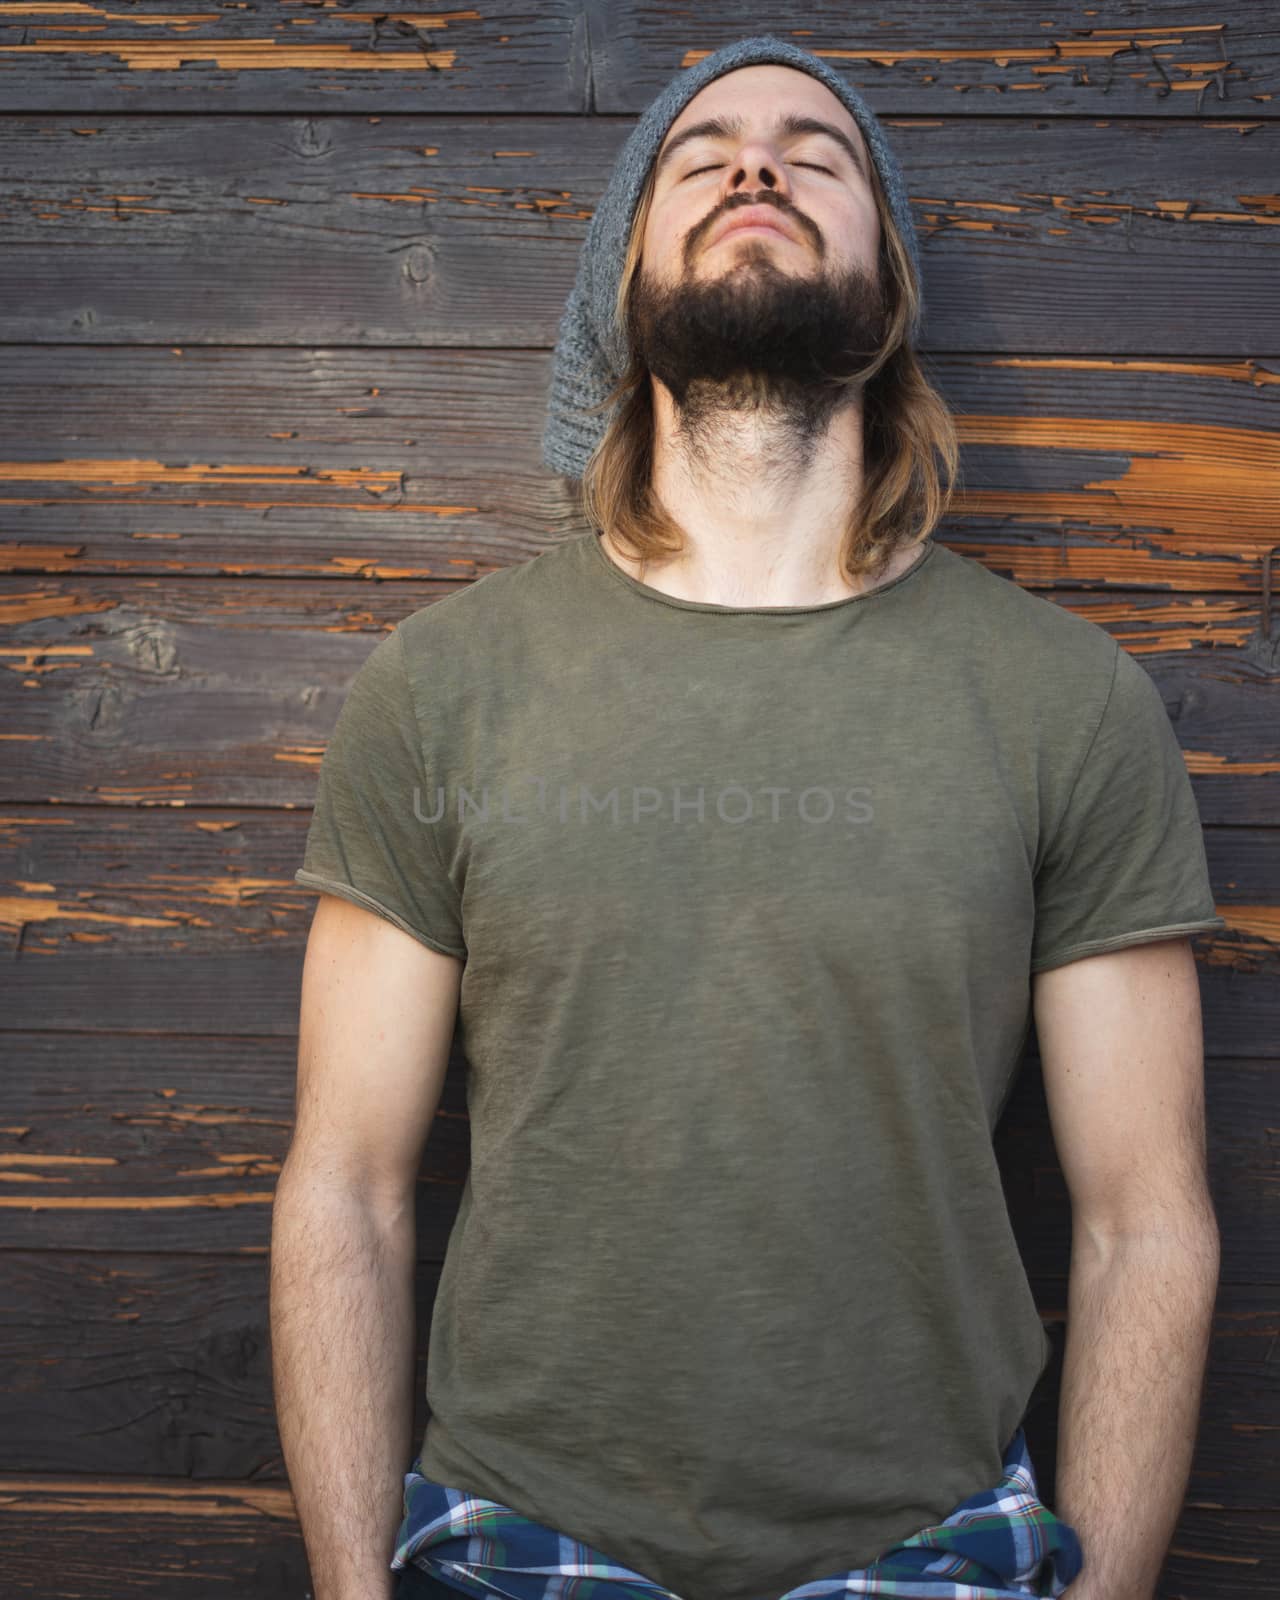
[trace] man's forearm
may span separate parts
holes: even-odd
[[[1068,1301],[1068,1328],[1060,1399],[1055,1511],[1079,1532],[1084,1558],[1082,1574],[1065,1592],[1064,1600],[1151,1600],[1183,1505],[1196,1438],[1220,1260],[1217,1226],[1206,1218],[1157,1235],[1135,1235],[1105,1245],[1092,1241],[1084,1228],[1074,1230]]]
[[[317,1600],[390,1600],[394,1577],[388,1565],[400,1516],[413,1419],[414,1320],[413,1305],[414,1227],[412,1211],[392,1220],[330,1178],[320,1177],[291,1156],[280,1176],[274,1201],[270,1266],[270,1314],[274,1395],[278,1428]]]

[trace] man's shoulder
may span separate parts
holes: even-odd
[[[548,599],[563,577],[561,570],[572,541],[546,547],[529,558],[498,567],[408,614],[398,625],[403,634],[406,651],[421,649],[436,652],[445,646],[459,647],[470,641],[482,644],[499,630],[507,630],[530,618]]]
[[[1048,685],[1061,678],[1061,674],[1110,677],[1118,645],[1107,629],[1064,604],[1025,587],[964,553],[940,544],[937,554],[942,593],[948,597],[948,621],[980,649],[989,651],[993,664],[1006,671],[1025,672]]]

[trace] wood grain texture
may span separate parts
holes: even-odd
[[[103,345],[550,347],[588,223],[635,118],[340,115],[331,109],[319,119],[221,115],[213,158],[207,121],[197,115],[9,118],[0,147],[0,205],[7,239],[0,257],[0,340]],[[949,101],[946,115],[891,120],[886,128],[905,170],[925,267],[925,347],[955,351],[1252,359],[1280,352],[1280,300],[1273,291],[1276,231],[1280,223],[1280,134],[1273,119],[1028,118],[1013,128],[1005,117],[963,117]]]
[[[0,1533],[12,1595],[42,1597],[50,1593],[49,1527],[66,1536],[57,1553],[55,1593],[81,1600],[119,1600],[123,1596],[170,1600],[178,1584],[185,1600],[223,1600],[227,1594],[286,1596],[293,1600],[309,1600],[314,1593],[287,1490],[277,1481],[259,1483],[237,1479],[200,1485],[175,1477],[0,1475]],[[1160,1600],[1188,1600],[1203,1593],[1217,1600],[1252,1600],[1267,1593],[1257,1574],[1273,1570],[1280,1555],[1274,1512],[1247,1507],[1231,1512],[1207,1500],[1189,1501],[1167,1562]],[[1054,1433],[1029,1421],[1026,1436],[1037,1468],[1052,1455]]]
[[[301,858],[308,812],[259,807],[229,807],[5,807],[0,818],[6,850],[0,889],[0,915],[11,956],[0,993],[7,1026],[58,1033],[90,1031],[100,1035],[157,1032],[178,1042],[212,1033],[242,1040],[291,1039],[295,1034],[303,944],[317,897],[291,880]],[[1209,1044],[1217,1052],[1249,1057],[1270,1053],[1280,1035],[1280,963],[1277,959],[1276,907],[1280,902],[1280,851],[1272,828],[1224,826],[1205,829],[1211,877],[1227,929],[1196,936]]]
[[[350,681],[379,637],[412,611],[582,530],[570,498],[538,456],[551,347],[589,221],[634,120],[673,73],[748,32],[780,32],[819,54],[867,95],[903,162],[925,260],[925,366],[958,420],[963,477],[940,538],[956,551],[1106,627],[1154,676],[1179,739],[1200,806],[1222,933],[1196,938],[1205,1020],[1211,1185],[1223,1235],[1222,1275],[1196,1460],[1159,1600],[1260,1600],[1274,1589],[1280,1485],[1276,1371],[1280,1286],[1275,1145],[1280,986],[1280,561],[1271,570],[1271,633],[1262,628],[1267,552],[1280,556],[1280,299],[1277,294],[1280,13],[1258,0],[1211,15],[1174,0],[1150,16],[1117,6],[1046,15],[1004,1],[962,9],[939,0],[867,15],[821,0],[794,18],[743,0],[715,7],[591,0],[383,15],[344,4],[73,7],[0,5],[0,686],[0,1048],[1,1589],[14,1595],[303,1597],[312,1591],[271,1411],[266,1283],[271,1200],[292,1124],[299,979],[314,896],[295,884],[320,758]],[[1012,1220],[1055,1356],[1026,1422],[1041,1487],[1051,1504],[1071,1225],[1033,1038],[995,1137]],[[430,1308],[469,1160],[465,1052],[458,1034],[418,1184],[416,1435],[421,1435]]]
[[[950,113],[963,96],[964,114],[1021,118],[1088,114],[1212,116],[1232,105],[1270,110],[1280,65],[1280,18],[1264,0],[1249,0],[1211,17],[1184,0],[1162,5],[1157,15],[1136,14],[1126,7],[1087,7],[1071,13],[1037,11],[1010,0],[990,0],[977,8],[959,8],[942,0],[865,11],[834,0],[805,5],[802,22],[744,0],[711,6],[613,4],[611,0],[590,3],[594,109],[612,113],[640,111],[676,71],[748,32],[776,32],[792,38],[850,79],[878,113]]]
[[[158,0],[135,0],[123,7],[62,6],[9,0],[0,13],[0,113],[58,109],[100,112],[180,110],[207,118],[237,111],[312,113],[336,106],[350,111],[444,113],[584,112],[589,109],[590,62],[586,16],[577,0],[540,0],[537,6],[488,5],[386,12],[338,1],[256,0],[250,5],[218,0],[187,11]]]
[[[0,111],[181,109],[207,115],[246,109],[306,114],[336,100],[347,111],[638,113],[675,72],[745,34],[768,31],[794,39],[849,77],[878,110],[937,115],[966,95],[965,113],[1011,117],[1094,114],[1224,117],[1271,108],[1277,88],[1280,23],[1266,0],[1239,0],[1225,13],[1207,15],[1188,0],[1168,0],[1153,17],[1098,6],[1073,14],[1046,15],[1006,0],[962,10],[941,0],[861,15],[838,0],[812,0],[800,20],[746,0],[712,6],[542,0],[536,8],[501,5],[383,14],[341,5],[214,4],[186,13],[157,0],[136,0],[125,9],[64,8],[12,0],[4,6],[0,54]]]
[[[0,558],[10,572],[466,581],[534,554],[581,527],[558,479],[542,466],[538,449],[551,361],[547,350],[402,350],[102,347],[23,342],[6,349],[0,397]],[[1029,588],[1153,588],[1216,597],[1219,644],[1256,626],[1263,554],[1280,539],[1280,358],[1258,356],[1218,360],[1034,354],[1009,351],[987,354],[925,352],[931,378],[955,415],[962,448],[960,483],[941,537]]]
[[[452,583],[186,579],[178,576],[0,579],[0,610],[9,616],[0,682],[0,716],[9,760],[0,765],[0,800],[23,804],[99,803],[114,807],[309,806],[325,743],[354,675],[380,637],[400,619],[459,587]],[[1179,737],[1206,823],[1271,823],[1280,812],[1280,751],[1276,747],[1276,679],[1258,663],[1256,602],[1243,596],[1083,590],[1065,587],[1043,590],[1048,598],[1106,628],[1158,681]],[[1017,578],[1018,554],[999,547],[982,554],[992,567]],[[136,811],[138,823],[156,813]]]
[[[15,1083],[6,1096],[6,1145],[0,1165],[0,1222],[8,1248],[28,1251],[206,1255],[260,1253],[267,1249],[272,1184],[286,1153],[291,1119],[291,1039],[239,1035],[10,1030],[5,1039]],[[1210,1056],[1206,1073],[1212,1191],[1223,1220],[1223,1292],[1246,1293],[1260,1281],[1280,1284],[1280,1240],[1251,1224],[1269,1201],[1268,1097],[1277,1067],[1275,1055]],[[995,1134],[1012,1217],[1032,1279],[1059,1280],[1068,1262],[1070,1208],[1047,1119],[1038,1057],[1032,1049],[1023,1065]],[[417,1252],[422,1262],[442,1262],[470,1155],[463,1054],[456,1046],[420,1175]],[[1041,1309],[1063,1315],[1065,1306],[1050,1300]],[[20,1295],[9,1310],[21,1317]]]

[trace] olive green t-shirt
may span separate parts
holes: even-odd
[[[907,571],[870,593],[809,607],[740,607],[677,599],[624,573],[591,530],[411,614],[370,652],[352,685],[325,755],[299,883],[365,904],[428,946],[465,958],[460,998],[471,1134],[471,1166],[442,1271],[429,1338],[424,1475],[515,1508],[695,1600],[768,1600],[803,1582],[862,1565],[1000,1479],[1002,1455],[1051,1353],[1015,1243],[991,1139],[1031,1027],[1031,972],[1145,940],[1218,928],[1196,804],[1176,737],[1152,677],[1101,628],[933,541]]]

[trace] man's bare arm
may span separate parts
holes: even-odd
[[[419,1164],[442,1090],[457,1009],[462,961],[434,951],[370,910],[322,893],[309,936],[302,979],[295,1129],[274,1197],[270,1265],[270,1315],[274,1395],[279,1433],[318,1600],[389,1600],[395,1578],[389,1567],[412,1443],[414,1348],[413,1277],[415,1254],[414,1191]]]
[[[1034,1005],[1047,1100],[1057,1151],[1072,1200],[1072,1237],[1067,1340],[1061,1389],[1056,1511],[1080,1533],[1085,1566],[1063,1600],[1150,1600],[1181,1510],[1195,1443],[1218,1275],[1219,1237],[1207,1181],[1202,1029],[1197,971],[1188,940],[1169,938],[1090,957],[1036,975]]]

